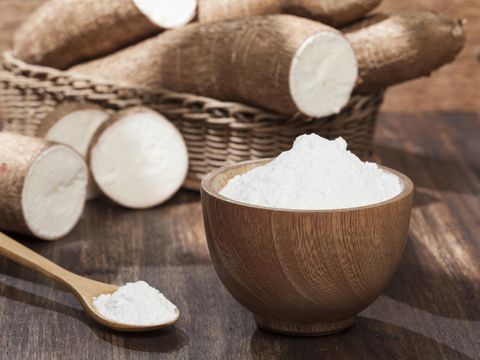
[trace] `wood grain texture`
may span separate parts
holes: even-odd
[[[394,87],[388,91],[385,104],[382,108],[386,111],[392,111],[414,113],[420,111],[436,111],[440,110],[449,111],[480,111],[480,102],[478,96],[478,90],[480,82],[480,7],[477,0],[424,0],[412,1],[384,0],[377,11],[431,10],[442,12],[454,17],[465,18],[469,21],[465,27],[467,35],[466,46],[454,63],[447,66],[433,73],[431,77],[416,80]],[[13,32],[34,9],[42,4],[46,0],[0,0],[2,11],[0,19],[0,50],[3,51],[12,47]]]
[[[480,119],[478,115],[458,112],[417,114],[413,116],[385,113],[380,118],[376,141],[376,160],[405,173],[414,181],[416,188],[410,230],[404,255],[395,276],[383,295],[362,313],[351,329],[336,336],[317,338],[292,338],[257,330],[252,317],[225,290],[210,263],[202,225],[199,194],[183,190],[163,206],[147,211],[130,211],[116,206],[104,199],[90,203],[79,225],[71,235],[58,243],[44,243],[25,236],[14,236],[29,247],[70,270],[100,281],[118,284],[137,279],[144,279],[164,292],[180,308],[181,316],[175,328],[150,334],[124,335],[108,331],[85,316],[75,298],[64,289],[38,275],[0,257],[0,348],[4,359],[220,359],[386,359],[480,359],[480,237]],[[480,48],[480,10],[476,0],[435,0],[405,1],[385,0],[385,6],[434,8],[469,18],[467,46],[456,63],[441,70],[431,78],[412,82],[390,90],[384,110],[415,112],[437,108],[479,111],[478,94],[479,73],[476,56]],[[0,19],[0,48],[9,47],[12,30],[41,0],[0,0],[2,15]]]
[[[168,327],[175,323],[179,315],[178,311],[176,311],[176,318],[170,321],[155,325],[133,325],[125,324],[110,320],[99,313],[93,304],[93,300],[101,295],[110,294],[118,290],[119,286],[100,282],[70,272],[35,252],[4,234],[0,232],[0,255],[4,256],[18,264],[26,267],[58,282],[66,287],[75,295],[85,311],[85,315],[90,317],[104,326],[113,330],[128,332],[133,332],[154,331]]]
[[[402,256],[409,224],[413,194],[413,185],[409,179],[397,172],[404,190],[396,197],[380,204],[353,209],[325,211],[278,210],[240,204],[220,196],[219,191],[234,177],[270,161],[258,160],[224,167],[213,172],[202,181],[202,205],[206,236],[212,262],[222,282],[234,297],[253,314],[259,327],[283,334],[306,335],[324,335],[342,331],[352,324],[354,316],[374,301],[382,292],[390,280]]]
[[[290,338],[257,330],[253,318],[225,290],[210,263],[204,234],[198,193],[182,191],[164,205],[147,211],[132,211],[120,208],[103,198],[89,204],[79,226],[64,240],[54,243],[44,243],[25,236],[13,236],[41,254],[74,272],[102,282],[121,284],[132,280],[143,279],[160,289],[180,308],[181,316],[175,328],[145,335],[124,335],[108,331],[85,316],[74,297],[53,283],[0,257],[0,311],[2,315],[0,347],[7,359],[89,359],[93,358],[116,359],[215,359],[220,358],[243,359],[337,359],[342,358],[391,359],[479,359],[480,307],[480,166],[479,153],[480,117],[456,112],[413,116],[389,114],[380,118],[376,142],[376,160],[408,175],[417,185],[409,235],[404,255],[392,281],[382,296],[362,312],[352,328],[336,336],[317,338]]]

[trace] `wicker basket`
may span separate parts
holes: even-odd
[[[304,133],[316,133],[327,138],[344,137],[347,141],[351,150],[362,158],[370,154],[377,113],[382,100],[382,93],[365,96],[355,95],[339,115],[322,118],[311,118],[300,115],[289,117],[234,103],[223,102],[203,97],[166,91],[136,88],[81,76],[48,68],[29,65],[17,60],[9,53],[5,53],[0,71],[0,110],[4,130],[33,135],[44,117],[63,101],[77,101],[97,103],[105,108],[116,110],[136,105],[143,105],[155,109],[169,118],[183,134],[190,155],[190,165],[186,187],[197,188],[202,177],[212,170],[227,163],[237,162],[251,159],[273,157],[290,147],[297,136]]]

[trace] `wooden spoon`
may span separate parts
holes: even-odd
[[[67,287],[77,298],[80,302],[85,312],[92,318],[103,325],[114,330],[134,332],[147,331],[151,331],[166,327],[175,323],[179,315],[178,311],[176,318],[169,322],[160,324],[144,326],[140,325],[131,325],[119,323],[106,318],[96,310],[93,304],[93,298],[103,294],[116,292],[118,286],[100,282],[89,279],[70,272],[47,259],[0,232],[0,254],[8,258],[13,261],[25,266],[67,286]]]

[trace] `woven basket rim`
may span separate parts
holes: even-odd
[[[275,113],[269,110],[236,102],[218,100],[213,98],[188,93],[178,92],[162,88],[163,89],[136,86],[123,82],[110,81],[99,77],[90,76],[67,70],[61,70],[45,66],[30,64],[23,61],[15,57],[12,50],[3,51],[2,57],[5,64],[9,64],[20,69],[36,73],[46,74],[52,77],[67,77],[73,80],[84,81],[89,83],[93,86],[112,86],[121,89],[140,92],[165,97],[171,96],[176,98],[183,97],[192,102],[205,102],[213,105],[217,104],[223,107],[232,107],[237,108],[241,111],[253,114],[264,114],[269,117],[276,117],[281,118],[303,116],[305,115],[299,113],[292,115]]]

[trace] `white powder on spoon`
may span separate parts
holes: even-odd
[[[298,136],[291,150],[283,152],[269,164],[252,169],[246,173],[232,178],[219,193],[224,196],[240,202],[256,205],[275,208],[313,210],[342,209],[369,205],[387,200],[396,196],[402,191],[402,186],[398,177],[379,168],[376,163],[364,162],[348,150],[346,141],[342,138],[330,141],[315,134]]]
[[[118,290],[111,294],[103,294],[93,299],[93,304],[97,311],[104,317],[115,322],[130,325],[147,326],[167,323],[177,320],[179,313],[177,307],[156,289],[152,287],[144,281],[140,281],[133,283],[128,283],[118,288]]]

